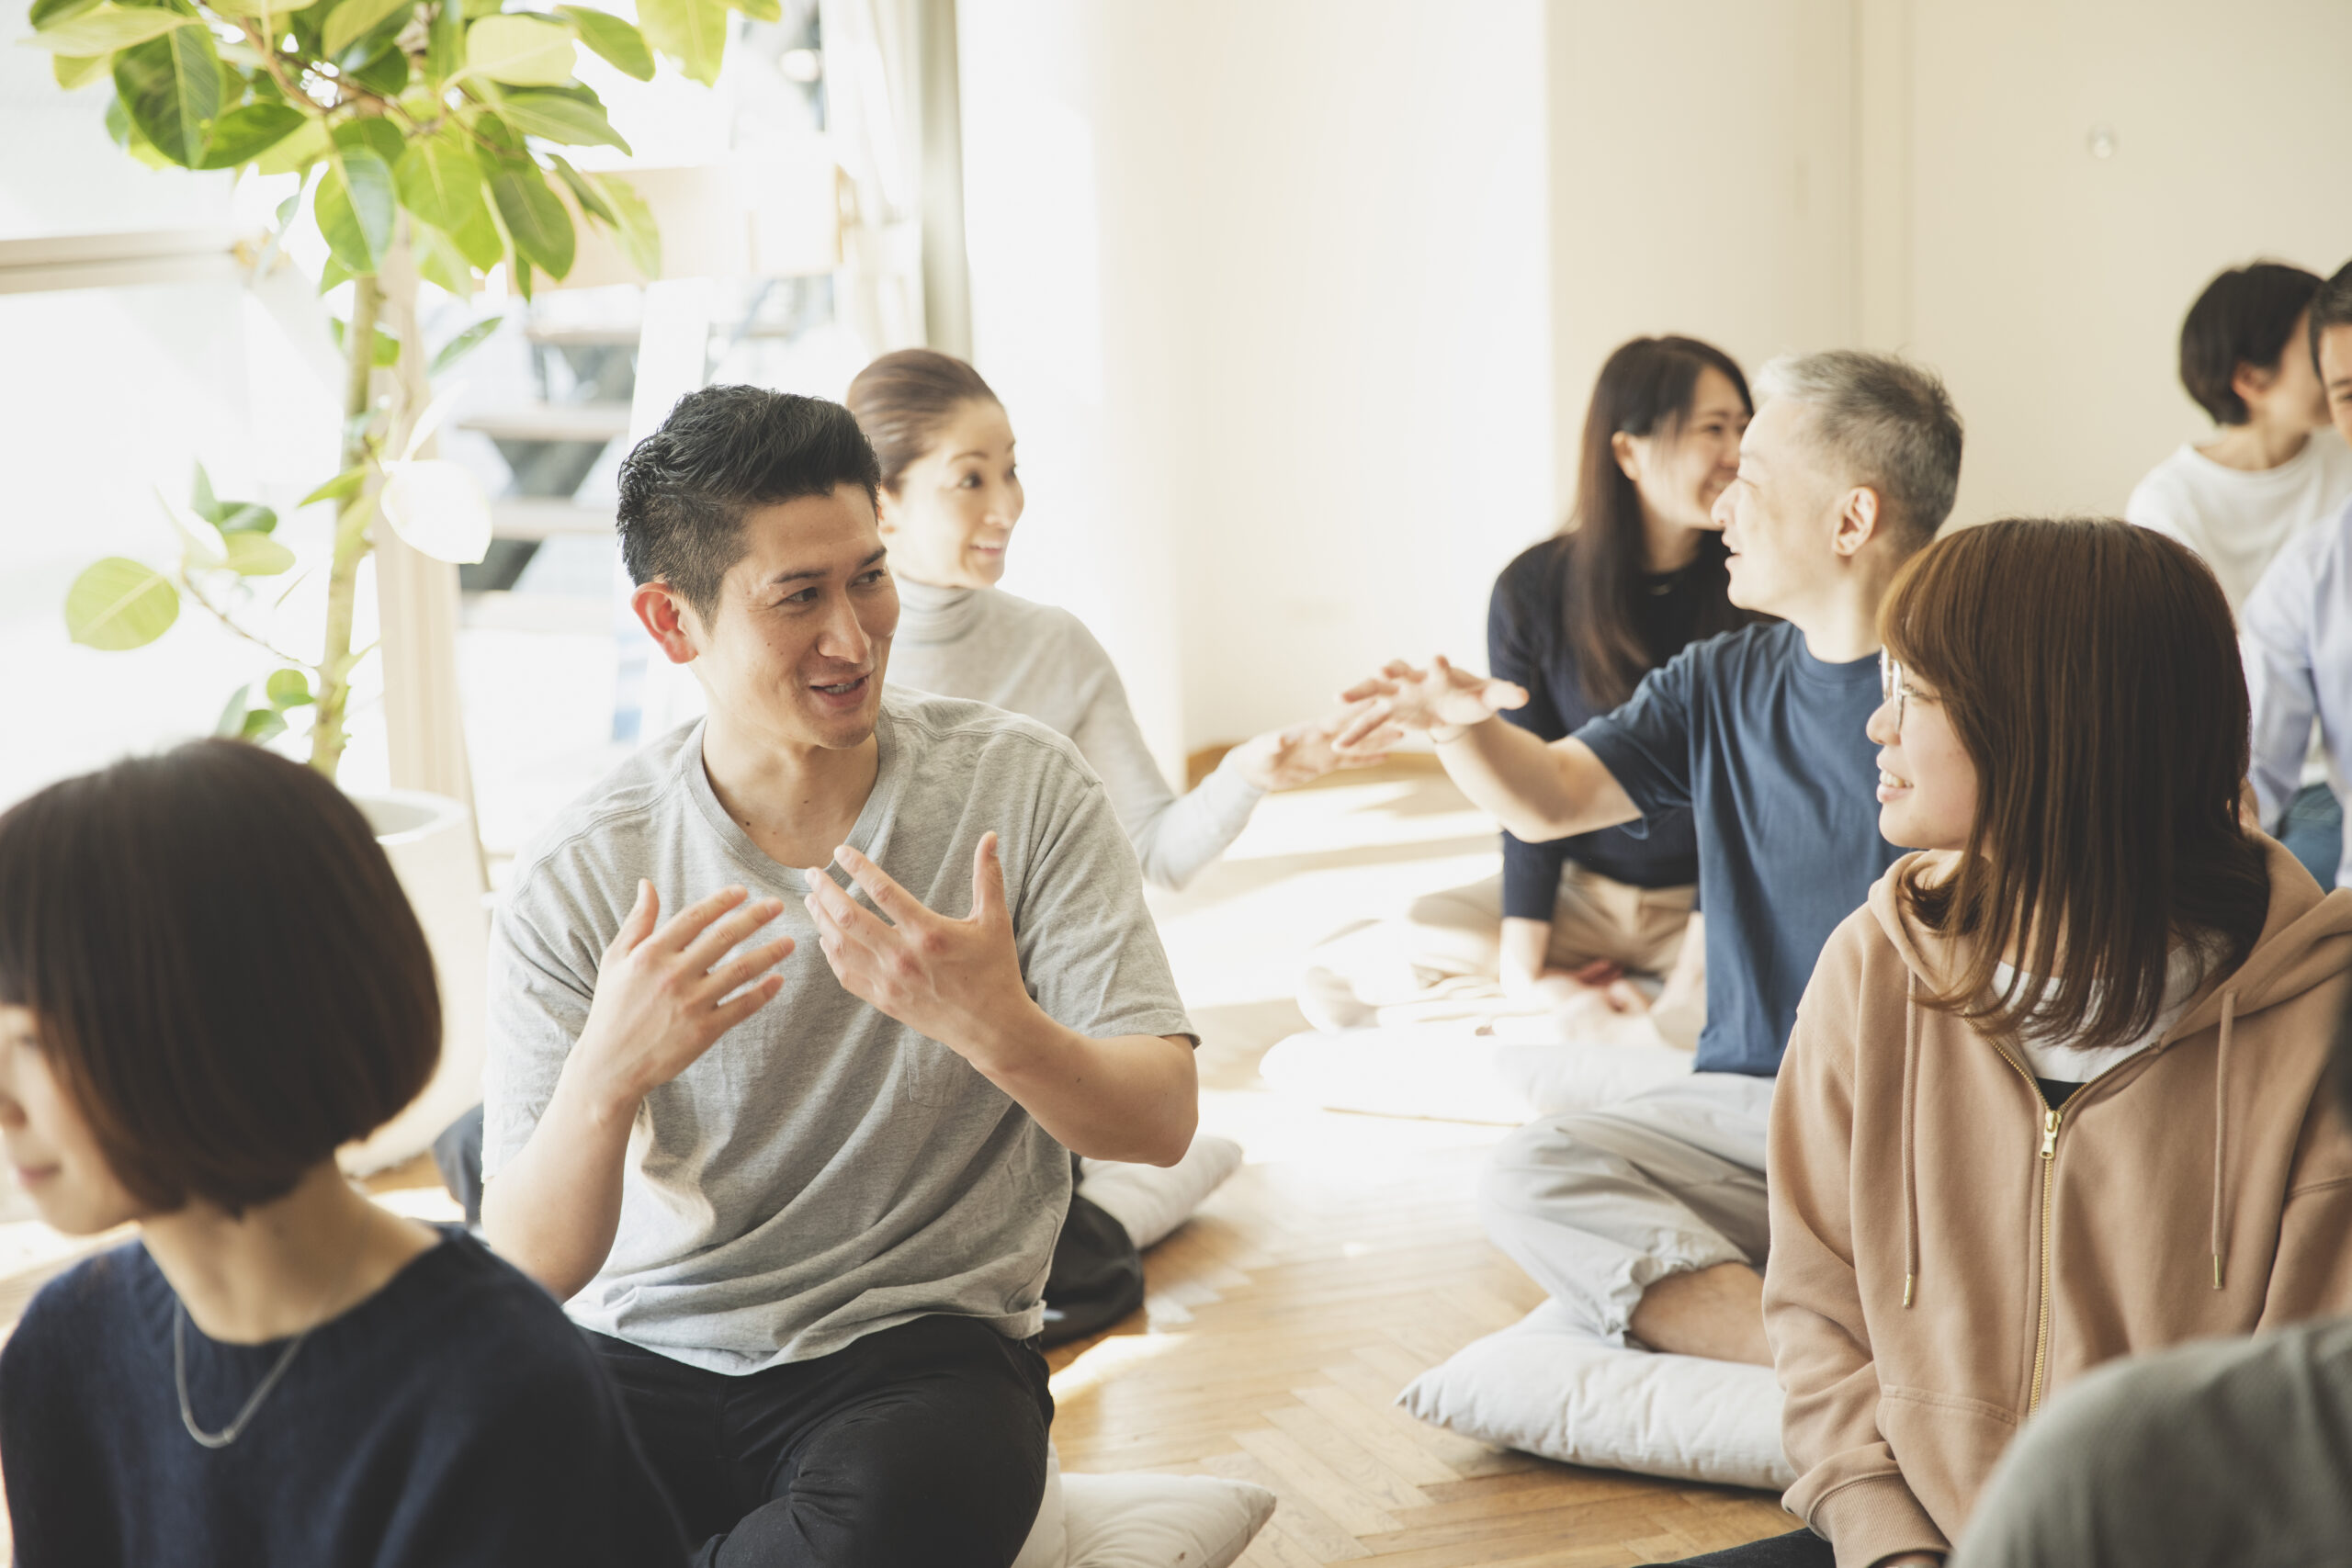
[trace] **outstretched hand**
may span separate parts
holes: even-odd
[[[766,973],[795,950],[792,939],[780,939],[728,959],[727,954],[783,911],[782,900],[770,897],[746,903],[747,889],[733,886],[699,902],[659,927],[660,899],[650,882],[641,880],[636,903],[603,954],[587,1021],[574,1048],[574,1058],[628,1105],[678,1076],[726,1032],[775,998],[783,985],[782,976]]]
[[[972,913],[959,919],[942,916],[926,907],[862,853],[844,844],[834,856],[888,922],[864,909],[820,868],[809,872],[808,908],[818,925],[821,952],[844,988],[887,1015],[967,1056],[996,1049],[1014,1028],[1038,1013],[1022,976],[1012,919],[1007,906],[996,833],[984,834],[974,853]]]
[[[1522,686],[1455,668],[1442,655],[1436,655],[1426,671],[1404,660],[1392,660],[1376,675],[1340,694],[1343,702],[1361,705],[1353,719],[1333,738],[1336,749],[1349,751],[1384,724],[1429,734],[1433,740],[1444,741],[1502,710],[1520,707],[1529,700]]]
[[[1336,737],[1366,716],[1370,703],[1355,703],[1313,721],[1261,735],[1237,748],[1237,761],[1245,778],[1261,790],[1271,792],[1296,787],[1340,769],[1368,767],[1386,760],[1389,750],[1405,738],[1403,730],[1390,723],[1375,722],[1344,750],[1336,744]]]

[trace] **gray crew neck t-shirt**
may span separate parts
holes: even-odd
[[[484,1162],[489,1178],[527,1142],[588,1014],[601,955],[649,877],[667,916],[731,883],[785,899],[786,912],[756,938],[795,937],[781,994],[641,1104],[630,1136],[616,1240],[601,1271],[566,1306],[575,1323],[697,1367],[736,1375],[832,1353],[862,1337],[929,1314],[973,1316],[1016,1338],[1040,1328],[1040,1294],[1071,1188],[1069,1155],[1020,1106],[956,1055],[844,992],[825,962],[804,905],[805,876],[769,859],[728,816],[709,788],[698,722],[653,742],[561,813],[524,853],[493,930]],[[1035,722],[971,703],[885,690],[876,783],[848,840],[936,912],[969,914],[973,852],[985,831],[997,830],[1023,976],[1049,1017],[1088,1036],[1193,1034],[1143,899],[1137,863],[1102,790],[1069,741]]]

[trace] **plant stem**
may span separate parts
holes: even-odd
[[[329,585],[324,644],[319,667],[321,683],[311,737],[311,765],[331,780],[335,776],[346,739],[345,720],[350,686],[351,649],[358,567],[370,549],[365,517],[354,515],[371,502],[366,484],[339,502]],[[371,275],[355,278],[351,314],[344,333],[347,369],[342,468],[347,469],[368,460],[366,418],[372,406],[371,386],[376,333],[382,296],[377,277]]]

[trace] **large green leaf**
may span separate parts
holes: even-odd
[[[153,642],[174,624],[179,612],[179,595],[170,580],[141,562],[112,556],[97,561],[81,574],[69,590],[63,610],[70,636],[74,642],[107,651],[129,650]]]
[[[353,43],[367,36],[410,0],[339,0],[329,12],[321,31],[321,51],[327,57],[339,56]]]
[[[350,73],[351,79],[386,99],[396,99],[407,89],[411,73],[409,58],[394,40],[387,39],[361,65]]]
[[[436,377],[457,363],[496,331],[503,322],[504,317],[494,315],[473,323],[456,335],[436,353],[431,363],[428,374]]]
[[[627,75],[638,81],[650,81],[654,73],[654,62],[642,33],[628,22],[602,11],[579,6],[566,5],[556,6],[556,13],[572,23],[582,40],[589,49]]]
[[[282,103],[252,103],[228,112],[213,123],[199,167],[206,169],[233,168],[252,161],[300,130],[309,119],[300,111]]]
[[[419,219],[446,232],[455,233],[480,214],[483,206],[482,172],[469,152],[438,136],[409,143],[392,170],[400,203]]]
[[[639,18],[645,39],[655,50],[679,59],[687,75],[708,85],[717,83],[728,34],[729,11],[723,0],[639,0]]]
[[[35,0],[29,8],[28,19],[37,30],[53,27],[92,10],[99,4],[99,0]]]
[[[612,128],[601,107],[554,91],[522,89],[504,94],[499,113],[514,129],[563,145],[611,145],[628,154],[632,149]]]
[[[549,160],[563,183],[571,191],[584,214],[609,227],[617,226],[618,219],[600,189],[592,184],[564,158],[558,154],[548,154]]]
[[[616,174],[589,174],[582,176],[602,194],[616,220],[612,231],[615,242],[631,265],[647,280],[662,277],[662,250],[658,228],[650,209],[625,176]]]
[[[462,299],[470,299],[476,288],[472,264],[443,231],[420,220],[412,221],[410,231],[414,261],[420,277]]]
[[[731,8],[741,12],[752,20],[771,23],[781,22],[782,15],[779,0],[727,0]]]
[[[305,117],[307,123],[283,141],[271,147],[256,160],[255,172],[262,175],[276,175],[292,173],[307,167],[327,152],[331,140],[322,121]]]
[[[264,534],[248,532],[224,534],[225,563],[229,570],[246,577],[278,575],[292,568],[297,558],[287,547]]]
[[[263,744],[285,732],[288,727],[277,710],[265,707],[249,710],[244,716],[241,732],[236,738],[255,744]]]
[[[311,704],[315,701],[307,674],[299,669],[286,668],[273,671],[265,683],[265,694],[272,706],[281,711]]]
[[[112,57],[107,55],[74,57],[59,54],[51,57],[52,75],[62,89],[72,90],[107,74]]]
[[[355,276],[374,275],[390,243],[394,229],[396,197],[390,169],[371,150],[338,147],[321,182],[314,205],[318,225],[334,258]]]
[[[440,0],[429,25],[425,71],[426,77],[436,87],[462,69],[464,55],[464,14],[460,0]]]
[[[467,35],[466,73],[511,85],[560,85],[571,79],[576,61],[576,45],[570,29],[524,15],[501,14],[486,17],[471,25]]]
[[[571,270],[577,241],[570,215],[535,163],[525,159],[500,159],[489,181],[492,199],[520,257],[560,280]]]
[[[177,28],[118,53],[114,61],[113,74],[119,95],[131,118],[152,145],[175,164],[196,167],[203,158],[209,122],[220,112],[220,65],[209,30],[200,27]]]
[[[334,129],[333,140],[337,146],[346,149],[362,149],[370,152],[389,167],[401,157],[408,143],[407,139],[390,118],[379,115],[362,115],[345,121]]]
[[[148,7],[105,5],[71,17],[19,42],[58,54],[75,57],[105,56],[179,29],[198,28],[196,17],[172,10]]]

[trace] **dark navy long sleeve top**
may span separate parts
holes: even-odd
[[[1566,599],[1572,558],[1566,536],[1553,536],[1522,552],[1498,575],[1487,616],[1489,672],[1526,687],[1530,701],[1502,716],[1548,742],[1566,737],[1606,710],[1590,702],[1583,688],[1579,660],[1567,635]],[[1644,821],[1539,843],[1503,834],[1504,916],[1548,921],[1553,919],[1562,866],[1569,859],[1611,880],[1641,887],[1685,886],[1698,881],[1697,846],[1691,811],[1679,807],[1659,812]],[[1702,604],[1693,573],[1686,570],[1649,577],[1635,612],[1640,635],[1654,665],[1663,664],[1692,640]]]

